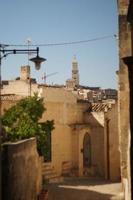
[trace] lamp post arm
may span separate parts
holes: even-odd
[[[0,56],[0,60],[1,59],[4,57],[5,57],[10,54],[21,54],[36,53],[38,56],[39,52],[39,47],[35,48],[37,49],[4,49],[0,48],[0,53],[4,54],[2,55],[4,56]]]

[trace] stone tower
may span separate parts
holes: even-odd
[[[21,66],[20,80],[26,81],[27,80],[30,78],[30,66],[26,65],[28,66]]]
[[[76,81],[75,82],[75,85],[78,86],[79,84],[79,74],[78,67],[78,63],[75,56],[74,57],[72,63],[72,80]]]

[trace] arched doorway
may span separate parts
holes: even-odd
[[[83,168],[89,168],[91,165],[91,138],[89,134],[87,132],[84,137],[83,144]]]

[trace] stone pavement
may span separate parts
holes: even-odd
[[[62,183],[50,184],[46,185],[46,189],[47,187],[49,192],[48,196],[48,200],[124,200],[122,192],[122,187],[121,183],[113,183],[111,182],[98,179],[94,179],[88,180],[88,178],[68,178]]]

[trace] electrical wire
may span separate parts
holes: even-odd
[[[117,35],[115,34],[113,35],[111,35],[99,37],[85,40],[81,40],[77,41],[67,42],[53,43],[48,43],[44,44],[46,43],[42,44],[44,43],[40,44],[31,44],[28,46],[35,47],[40,47],[55,46],[61,46],[72,45],[86,43],[96,41],[103,40],[111,38],[116,38],[117,40]],[[18,44],[8,44],[8,46],[15,47],[25,47],[28,45]]]

